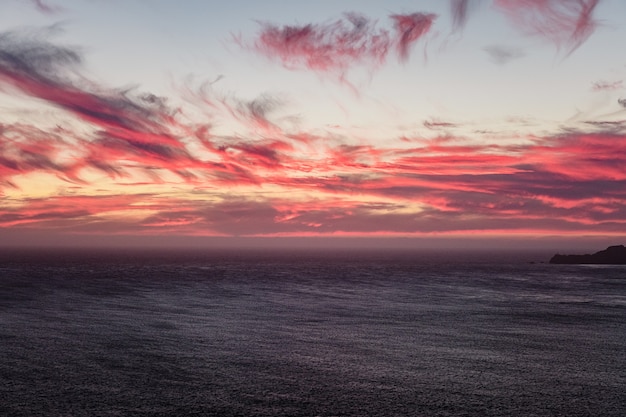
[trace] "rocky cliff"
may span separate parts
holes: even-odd
[[[593,254],[577,255],[566,255],[556,254],[551,258],[550,263],[555,264],[626,264],[626,247],[623,245],[618,245],[616,246],[611,246],[606,249]]]

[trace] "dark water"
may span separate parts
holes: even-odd
[[[202,253],[175,254],[135,253],[116,254],[7,252],[0,254],[0,416],[511,416],[626,416],[626,268],[617,266],[575,266],[543,264],[499,256],[456,257],[428,254],[340,253],[336,254]]]

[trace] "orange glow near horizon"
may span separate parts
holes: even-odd
[[[292,113],[286,101],[266,92],[249,100],[222,90],[214,83],[172,82],[180,103],[130,88],[112,88],[86,75],[79,49],[50,42],[43,32],[7,31],[0,38],[0,98],[30,109],[16,108],[10,118],[0,120],[0,230],[38,230],[64,234],[228,236],[353,236],[510,235],[543,236],[589,234],[600,236],[626,236],[626,105],[622,97],[607,112],[593,109],[561,122],[536,121],[534,125],[521,116],[509,116],[505,121],[485,122],[421,115],[409,126],[398,123],[388,114],[401,112],[357,91],[350,77],[355,67],[373,78],[392,65],[410,63],[410,54],[438,40],[441,17],[432,13],[392,14],[383,22],[352,12],[331,23],[295,26],[262,23],[256,37],[235,36],[234,45],[243,54],[260,55],[286,71],[313,72],[321,81],[334,83],[337,91],[347,92],[350,104],[365,104],[362,111],[376,128],[351,124],[349,115],[344,126],[323,124],[307,129],[296,111]],[[551,41],[569,59],[599,28],[593,15],[600,0],[569,2],[495,0],[493,9],[523,35]],[[452,34],[460,38],[469,18],[467,2],[452,2]],[[624,87],[622,80],[593,81],[585,88],[598,97],[620,94]],[[521,57],[501,46],[484,50],[500,63]],[[453,48],[449,37],[441,45],[441,55]],[[390,91],[399,86],[389,81]],[[424,77],[434,75],[423,68]],[[337,105],[348,114],[348,106]]]

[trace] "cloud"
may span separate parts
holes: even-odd
[[[169,107],[166,99],[130,89],[125,90],[106,88],[89,80],[81,74],[82,56],[76,49],[56,45],[43,39],[45,33],[24,33],[11,32],[0,35],[0,86],[45,102],[66,112],[68,117],[55,128],[43,130],[27,124],[4,124],[0,133],[0,184],[13,185],[12,177],[38,171],[50,173],[66,181],[83,182],[82,174],[87,168],[103,172],[114,179],[130,178],[140,173],[158,183],[164,174],[172,173],[185,182],[210,181],[227,184],[259,184],[263,170],[279,170],[291,159],[287,154],[293,150],[292,142],[302,144],[306,135],[287,136],[269,115],[283,106],[282,101],[271,95],[263,95],[251,100],[242,100],[232,95],[226,96],[217,94],[205,86],[195,91],[187,89],[188,99],[208,118],[233,119],[243,130],[241,135],[214,136],[210,123],[197,123],[183,117],[179,109]],[[79,130],[67,121],[73,117],[87,127]]]
[[[47,14],[54,14],[62,10],[63,9],[58,6],[50,5],[49,3],[43,0],[31,0],[31,3],[41,12]]]
[[[436,120],[427,120],[423,122],[423,124],[426,128],[433,130],[437,130],[441,129],[452,128],[458,127],[459,126],[455,123]]]
[[[292,70],[311,70],[321,74],[332,76],[354,89],[347,79],[347,71],[356,66],[363,66],[373,72],[385,63],[393,49],[402,63],[409,59],[413,46],[430,32],[438,16],[432,13],[391,14],[389,18],[394,28],[381,28],[376,21],[357,13],[346,13],[343,18],[329,23],[280,26],[269,22],[261,23],[261,29],[255,40],[247,41],[240,36],[235,37],[236,42],[242,47],[278,61],[286,68]],[[584,43],[596,29],[597,24],[592,15],[600,0],[493,0],[494,6],[508,17],[511,22],[525,34],[545,38],[569,55]],[[469,12],[479,4],[478,0],[450,0],[453,30],[462,29],[466,24]],[[523,56],[524,52],[518,48],[495,45],[484,48],[495,63],[503,64]]]
[[[284,129],[279,114],[286,103],[269,93],[249,100],[217,93],[209,86],[183,88],[188,104],[201,114],[200,121],[188,118],[186,110],[169,107],[167,99],[129,89],[106,88],[88,79],[81,74],[82,56],[77,49],[56,45],[39,35],[10,32],[0,35],[0,86],[11,93],[15,91],[61,110],[65,115],[59,126],[46,128],[24,123],[0,124],[0,188],[16,186],[28,174],[47,174],[77,185],[83,196],[54,195],[48,198],[3,198],[0,202],[0,226],[7,228],[54,228],[80,233],[103,233],[241,235],[432,233],[526,231],[542,232],[626,231],[626,127],[621,121],[587,121],[581,130],[564,130],[553,135],[474,140],[456,135],[462,126],[447,121],[429,120],[422,123],[431,133],[446,132],[434,138],[410,137],[374,142],[353,134],[345,135]],[[354,18],[350,26],[311,26],[299,35],[308,40],[295,40],[294,51],[311,41],[310,58],[321,52],[320,45],[327,45],[329,56],[346,55],[323,68],[347,69],[355,59],[369,62],[372,56],[358,48],[356,58],[348,53],[357,44],[371,45],[371,35],[386,33],[388,41],[385,54],[395,50],[401,59],[430,29],[433,15],[395,15],[396,32],[377,30],[371,21]],[[85,175],[85,170],[107,174],[111,191],[94,191],[93,175]],[[143,182],[152,187],[167,183],[167,197],[128,186]],[[342,34],[362,41],[345,40],[347,47],[328,44]],[[219,122],[237,125],[230,134],[216,133]],[[289,56],[306,67],[310,65],[297,54]],[[80,129],[68,121],[79,121]]]
[[[131,97],[131,91],[117,90],[106,91],[94,87],[90,90],[81,84],[92,84],[78,75],[78,69],[83,60],[78,52],[71,48],[58,46],[42,39],[42,33],[34,36],[12,32],[0,34],[0,82],[13,87],[25,94],[46,101],[75,115],[87,122],[97,125],[105,131],[134,143],[158,141],[170,146],[178,146],[177,140],[168,136],[166,124],[172,118],[162,100],[150,94]]]
[[[59,132],[41,130],[31,125],[17,124],[2,124],[0,128],[0,184],[4,182],[9,185],[13,185],[9,178],[18,175],[41,171],[51,172],[63,179],[75,182],[79,181],[76,173],[79,163],[63,158],[63,154],[72,149],[72,144],[67,136]]]
[[[46,200],[30,199],[0,209],[3,227],[59,227],[77,231],[127,230],[136,233],[156,233],[261,235],[311,233],[439,233],[456,231],[551,230],[623,230],[626,195],[626,130],[621,122],[589,122],[590,132],[566,130],[556,135],[533,138],[522,143],[472,142],[450,135],[427,139],[418,137],[378,144],[346,143],[344,138],[312,135],[306,132],[285,133],[273,122],[274,133],[266,135],[261,128],[258,138],[213,135],[209,126],[187,126],[186,142],[194,137],[209,156],[200,158],[184,147],[183,138],[169,136],[182,146],[170,146],[159,139],[134,142],[114,135],[95,120],[96,132],[86,138],[61,128],[45,130],[22,124],[3,124],[0,130],[0,176],[8,185],[12,177],[35,172],[52,174],[85,187],[89,186],[79,173],[87,166],[112,176],[133,178],[136,170],[155,173],[150,182],[159,184],[159,169],[178,174],[183,182],[206,190],[206,199],[159,198],[155,195],[55,197]],[[277,104],[262,97],[251,102],[205,96],[204,100],[213,100],[224,114],[230,114],[253,130]],[[424,124],[433,128],[455,127],[451,122],[428,121]],[[133,119],[122,114],[113,119],[126,129],[125,121]],[[110,212],[126,213],[127,220],[111,219]],[[254,198],[244,189],[257,186]],[[229,194],[226,198],[219,188],[228,185]]]
[[[600,0],[494,0],[495,6],[508,16],[511,22],[518,27],[525,33],[529,35],[542,37],[554,43],[559,48],[566,48],[566,55],[570,54],[583,44],[596,29],[597,23],[593,18],[593,13]]]
[[[381,27],[378,22],[358,13],[347,13],[340,19],[327,23],[312,23],[301,25],[286,25],[282,26],[267,22],[261,23],[261,29],[255,39],[248,41],[238,35],[234,40],[242,47],[279,62],[288,70],[310,70],[333,77],[354,89],[347,79],[347,72],[358,65],[373,71],[381,67],[394,49],[400,62],[408,62],[413,46],[431,31],[438,16],[432,13],[418,13],[393,14],[389,16],[393,28]],[[545,38],[569,55],[584,43],[596,29],[597,24],[592,15],[600,0],[493,0],[494,6],[508,17],[512,24],[528,35]],[[479,4],[479,0],[449,0],[453,30],[463,29],[467,21],[470,11]],[[484,48],[493,61],[502,64],[524,56],[524,52],[518,48],[495,45]]]
[[[477,165],[475,172],[423,173],[418,176],[389,171],[383,180],[374,178],[343,178],[343,187],[330,186],[336,180],[329,177],[319,177],[314,180],[331,194],[321,198],[292,197],[287,194],[250,196],[226,194],[221,192],[205,192],[205,198],[192,200],[164,197],[150,194],[93,196],[59,196],[51,198],[22,200],[19,207],[1,209],[0,223],[4,228],[17,227],[44,228],[84,233],[102,231],[107,233],[213,235],[246,236],[291,235],[408,234],[477,232],[488,233],[517,231],[539,233],[554,232],[626,232],[626,193],[626,178],[613,179],[597,176],[583,180],[569,177],[558,170],[552,170],[549,163],[536,161],[523,172],[482,174]],[[366,202],[361,197],[364,193],[370,195]],[[585,146],[578,140],[573,146]],[[125,217],[117,214],[126,211]]]
[[[23,199],[20,204],[4,207],[0,203],[0,227],[24,226],[49,227],[53,228],[74,227],[78,225],[96,223],[100,222],[98,216],[123,209],[130,210],[145,210],[145,207],[133,206],[134,203],[142,200],[141,196],[123,195],[95,196],[84,195],[86,196],[56,196],[45,198],[35,198]]]
[[[606,81],[601,81],[593,82],[592,85],[592,90],[595,91],[610,91],[617,90],[623,88],[623,82],[624,81],[621,80],[617,81],[610,82]]]
[[[501,45],[492,45],[484,48],[484,49],[490,57],[493,62],[500,65],[506,64],[512,60],[522,58],[525,54],[520,48],[503,46]]]
[[[409,57],[411,47],[431,29],[433,23],[437,16],[435,14],[415,13],[410,14],[401,14],[391,15],[390,18],[394,20],[394,24],[396,31],[396,45],[399,58],[403,61],[407,61]]]
[[[8,32],[0,33],[0,72],[5,82],[9,82],[18,87],[29,86],[29,82],[35,84],[31,87],[34,89],[36,84],[43,84],[53,86],[63,83],[64,76],[81,63],[80,53],[70,48],[57,46],[41,39],[53,35],[56,28],[52,27],[38,33],[18,32]]]
[[[251,46],[238,39],[239,44],[255,51],[272,59],[278,59],[287,69],[308,69],[322,73],[333,73],[342,78],[348,69],[356,65],[363,65],[373,70],[383,64],[394,47],[397,51],[398,57],[403,62],[409,58],[411,47],[430,30],[437,15],[424,13],[396,14],[390,16],[395,30],[377,28],[377,22],[357,13],[346,13],[343,19],[323,24],[309,24],[297,26],[279,26],[269,23],[262,23],[260,33]]]
[[[450,5],[452,17],[452,25],[454,30],[462,29],[466,24],[470,10],[479,2],[476,0],[450,0]]]
[[[356,13],[346,13],[344,18],[331,23],[323,24],[310,24],[299,26],[278,26],[268,23],[263,23],[258,37],[252,47],[258,52],[271,58],[278,58],[284,66],[290,69],[301,69],[306,68],[318,71],[344,71],[356,63],[364,63],[378,65],[385,61],[391,41],[389,31],[376,28],[376,22]]]
[[[92,127],[93,132],[76,139],[83,154],[83,165],[118,174],[124,172],[122,161],[133,161],[147,167],[154,166],[172,171],[185,178],[192,176],[187,168],[200,164],[187,150],[180,137],[175,133],[178,123],[175,118],[176,110],[168,107],[165,100],[150,94],[138,94],[131,90],[105,89],[81,76],[79,71],[82,60],[80,53],[72,48],[55,45],[42,38],[45,33],[31,34],[8,32],[0,35],[0,85],[8,86],[24,94],[44,101],[51,105],[64,110]],[[70,168],[57,166],[51,162],[47,165],[57,170],[77,173],[79,162]],[[32,146],[33,139],[31,133],[22,135],[22,146]],[[19,166],[25,169],[33,163],[24,158],[25,153],[22,149],[18,154],[23,156]],[[25,128],[11,127],[15,132]],[[45,152],[39,158],[46,158]]]

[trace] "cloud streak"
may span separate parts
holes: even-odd
[[[509,47],[498,45],[492,45],[484,48],[485,52],[489,55],[491,60],[495,63],[501,65],[506,64],[511,61],[522,57],[526,54],[519,48],[513,47]]]
[[[609,82],[607,81],[598,81],[593,83],[592,86],[592,90],[595,91],[610,91],[622,89],[624,87],[622,79],[618,81]]]
[[[494,5],[504,13],[511,21],[515,25],[528,35],[541,37],[552,42],[559,48],[564,48],[568,56],[587,40],[598,26],[593,17],[593,13],[600,0],[495,0]]]
[[[41,12],[45,14],[54,14],[62,10],[61,8],[57,6],[51,5],[47,2],[43,0],[31,0],[31,3]]]
[[[452,21],[453,29],[456,30],[462,29],[466,24],[470,13],[470,10],[474,8],[479,1],[473,0],[450,0],[450,6],[452,17]]]
[[[391,15],[390,18],[393,19],[396,32],[396,38],[394,42],[398,51],[398,55],[401,61],[408,61],[410,52],[413,45],[427,33],[431,28],[437,15],[429,13],[413,13],[411,14],[401,14]]]

